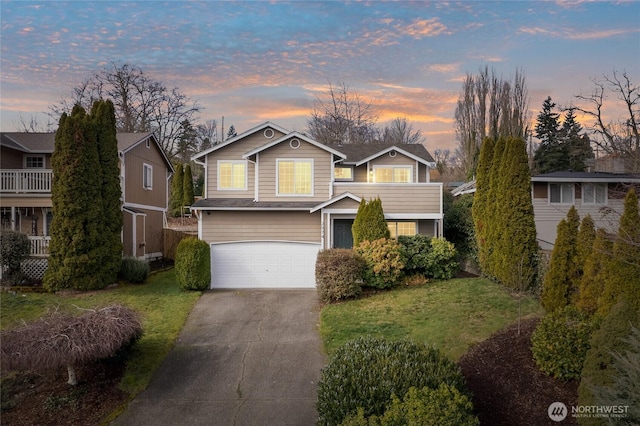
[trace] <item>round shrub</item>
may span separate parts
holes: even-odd
[[[431,241],[431,249],[428,253],[427,258],[427,276],[437,279],[441,279],[446,280],[455,277],[458,269],[458,264],[456,260],[456,250],[454,245],[443,238],[433,238]]]
[[[0,265],[7,268],[3,275],[4,280],[19,282],[22,274],[20,268],[21,262],[29,256],[31,249],[31,244],[26,234],[8,230],[3,230],[0,234]]]
[[[204,241],[194,238],[185,238],[177,245],[175,262],[176,278],[181,288],[187,290],[203,290],[208,289],[211,283],[211,261],[209,244]]]
[[[122,259],[119,271],[118,278],[131,283],[142,283],[147,279],[150,269],[149,265],[146,261],[138,259],[134,257],[126,257]]]
[[[393,394],[391,405],[382,417],[372,416],[367,419],[364,415],[364,410],[360,408],[355,416],[349,416],[340,426],[383,426],[406,425],[435,426],[445,425],[468,426],[476,426],[480,424],[473,410],[473,405],[469,397],[462,393],[455,387],[442,383],[436,390],[427,387],[420,389],[411,387],[402,400]]]
[[[405,263],[403,254],[400,246],[395,240],[391,239],[382,238],[374,241],[362,241],[354,250],[365,259],[367,267],[365,271],[365,283],[367,286],[381,289],[391,288],[397,285],[404,272]]]
[[[327,249],[319,252],[317,257],[315,273],[317,290],[320,300],[325,303],[330,303],[349,298],[355,297],[359,295],[361,291],[361,287],[366,266],[364,259],[352,250],[346,249]]]
[[[359,407],[363,409],[363,416],[382,415],[391,403],[392,395],[405,395],[411,387],[437,389],[442,382],[463,391],[464,380],[459,368],[436,349],[409,341],[387,341],[371,337],[362,337],[346,343],[336,351],[322,372],[318,387],[318,396],[317,407],[319,416],[318,425],[338,425],[348,416],[356,413]]]
[[[417,234],[412,236],[399,236],[398,239],[404,254],[405,260],[405,272],[408,274],[427,274],[428,260],[428,256],[431,249],[431,237],[423,234]]]
[[[567,381],[580,378],[586,354],[590,346],[589,342],[592,334],[597,325],[597,321],[593,319],[573,306],[569,305],[545,316],[541,321],[532,335],[532,349],[533,357],[540,370],[555,378]]]

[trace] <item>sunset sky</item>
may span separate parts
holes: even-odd
[[[424,133],[428,150],[456,147],[453,121],[455,106],[465,73],[475,73],[486,64],[506,79],[512,79],[517,68],[523,69],[529,91],[532,116],[537,114],[545,97],[550,96],[560,105],[569,105],[577,94],[590,94],[594,87],[591,79],[616,70],[627,72],[637,86],[640,82],[640,1],[599,2],[564,0],[560,1],[366,2],[309,1],[285,2],[246,1],[228,2],[139,1],[1,2],[1,51],[0,110],[2,131],[18,131],[20,118],[47,120],[43,112],[89,75],[114,62],[135,64],[154,78],[179,89],[202,105],[201,120],[225,118],[225,128],[233,124],[239,133],[269,119],[290,130],[304,131],[315,99],[330,83],[344,83],[354,92],[371,101],[382,126],[395,117],[405,117]]]

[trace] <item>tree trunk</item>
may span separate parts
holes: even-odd
[[[71,365],[67,365],[68,373],[68,384],[73,386],[77,385],[77,379],[76,375],[75,366]]]

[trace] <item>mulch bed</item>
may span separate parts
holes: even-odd
[[[547,412],[549,405],[554,402],[563,402],[568,408],[577,405],[577,381],[566,382],[558,381],[542,373],[536,366],[532,356],[530,338],[539,319],[528,319],[521,322],[521,334],[517,334],[517,323],[495,334],[488,339],[474,346],[459,360],[459,364],[467,381],[467,387],[473,394],[473,403],[482,425],[504,426],[531,425],[577,425],[576,421],[570,415],[559,424],[549,418]]]

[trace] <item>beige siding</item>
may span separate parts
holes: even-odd
[[[339,194],[348,191],[355,195],[363,198],[369,200],[377,197],[381,198],[385,214],[402,214],[406,213],[429,214],[441,214],[441,183],[419,184],[394,184],[334,183],[335,188],[334,193]]]
[[[49,194],[42,196],[33,195],[24,197],[22,196],[13,196],[10,194],[3,194],[1,203],[3,207],[7,208],[10,207],[23,207],[30,208],[34,207],[38,208],[43,207],[52,207],[52,202]]]
[[[299,148],[293,149],[287,141],[264,151],[259,154],[259,201],[316,201],[321,202],[330,199],[331,165],[332,155],[324,150],[301,140]],[[314,192],[313,196],[276,196],[276,179],[277,159],[312,159],[314,168],[313,172]]]
[[[125,154],[125,202],[166,208],[167,203],[167,166],[163,158],[156,145],[152,143],[148,149],[143,141]],[[148,164],[152,166],[152,174],[153,178],[152,189],[143,189],[143,164]]]
[[[359,203],[354,200],[350,198],[345,198],[326,207],[328,209],[351,209],[357,211],[358,207],[359,207]],[[338,195],[340,194],[335,194]]]
[[[18,151],[10,148],[3,147],[1,148],[0,163],[0,169],[24,169],[24,156],[38,156],[43,155],[45,158],[45,169],[51,169],[51,154],[29,154]]]
[[[354,178],[354,182],[368,182],[368,175],[367,166],[368,165],[364,164],[360,166],[355,168]]]
[[[295,241],[320,243],[321,237],[320,212],[311,214],[307,212],[282,212],[260,211],[212,211],[211,214],[202,214],[203,226],[203,234],[202,239],[210,243],[237,241],[265,241],[269,240],[282,241]]]
[[[416,180],[416,172],[417,174],[416,166],[417,162],[414,160],[399,153],[392,157],[388,153],[376,158],[369,162],[369,167],[372,171],[374,167],[387,166],[411,166],[412,172],[412,181],[415,182]]]
[[[218,175],[217,164],[218,160],[242,160],[242,156],[246,153],[256,148],[266,144],[285,135],[274,129],[274,135],[271,139],[264,136],[264,130],[262,130],[214,151],[207,156],[207,163],[208,167],[207,174],[207,194],[206,198],[253,198],[254,194],[254,181],[255,165],[248,161],[248,182],[246,191],[218,191],[217,186],[217,181]]]

